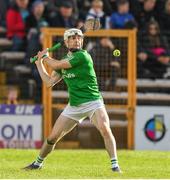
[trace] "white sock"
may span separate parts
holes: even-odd
[[[119,161],[115,158],[112,158],[111,160],[111,164],[112,168],[114,168],[119,167],[118,162]]]
[[[41,158],[39,155],[34,163],[35,165],[42,166],[44,158]]]

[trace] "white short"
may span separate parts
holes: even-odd
[[[91,102],[84,103],[78,106],[71,106],[68,104],[65,108],[63,112],[60,114],[62,115],[79,122],[80,124],[85,118],[89,117],[91,119],[95,111],[100,108],[104,107],[104,105],[103,100],[99,99],[100,100],[89,101]]]

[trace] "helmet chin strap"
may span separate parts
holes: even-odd
[[[67,49],[71,52],[75,52],[81,50],[82,48],[83,47],[79,48],[70,48],[69,49],[68,44],[66,44]]]
[[[71,52],[75,52],[81,50],[83,48],[69,48],[67,45],[67,49]]]
[[[68,48],[69,51],[74,52],[81,50],[81,48]]]

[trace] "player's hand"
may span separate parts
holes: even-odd
[[[40,60],[45,56],[49,56],[48,49],[46,49],[42,51],[39,51],[37,55],[38,59],[38,62]]]

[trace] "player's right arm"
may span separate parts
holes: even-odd
[[[46,85],[48,87],[52,87],[59,82],[62,78],[60,74],[55,71],[52,71],[51,75],[49,75],[49,74],[46,70],[45,68],[42,60],[37,60],[39,61],[36,61],[35,65],[36,63],[36,65],[41,78]]]
[[[44,49],[43,51],[39,51],[37,55],[38,57],[38,61],[42,59],[45,61],[48,66],[54,70],[68,69],[71,68],[71,65],[68,60],[62,59],[60,60],[51,58],[48,54],[48,49]]]

